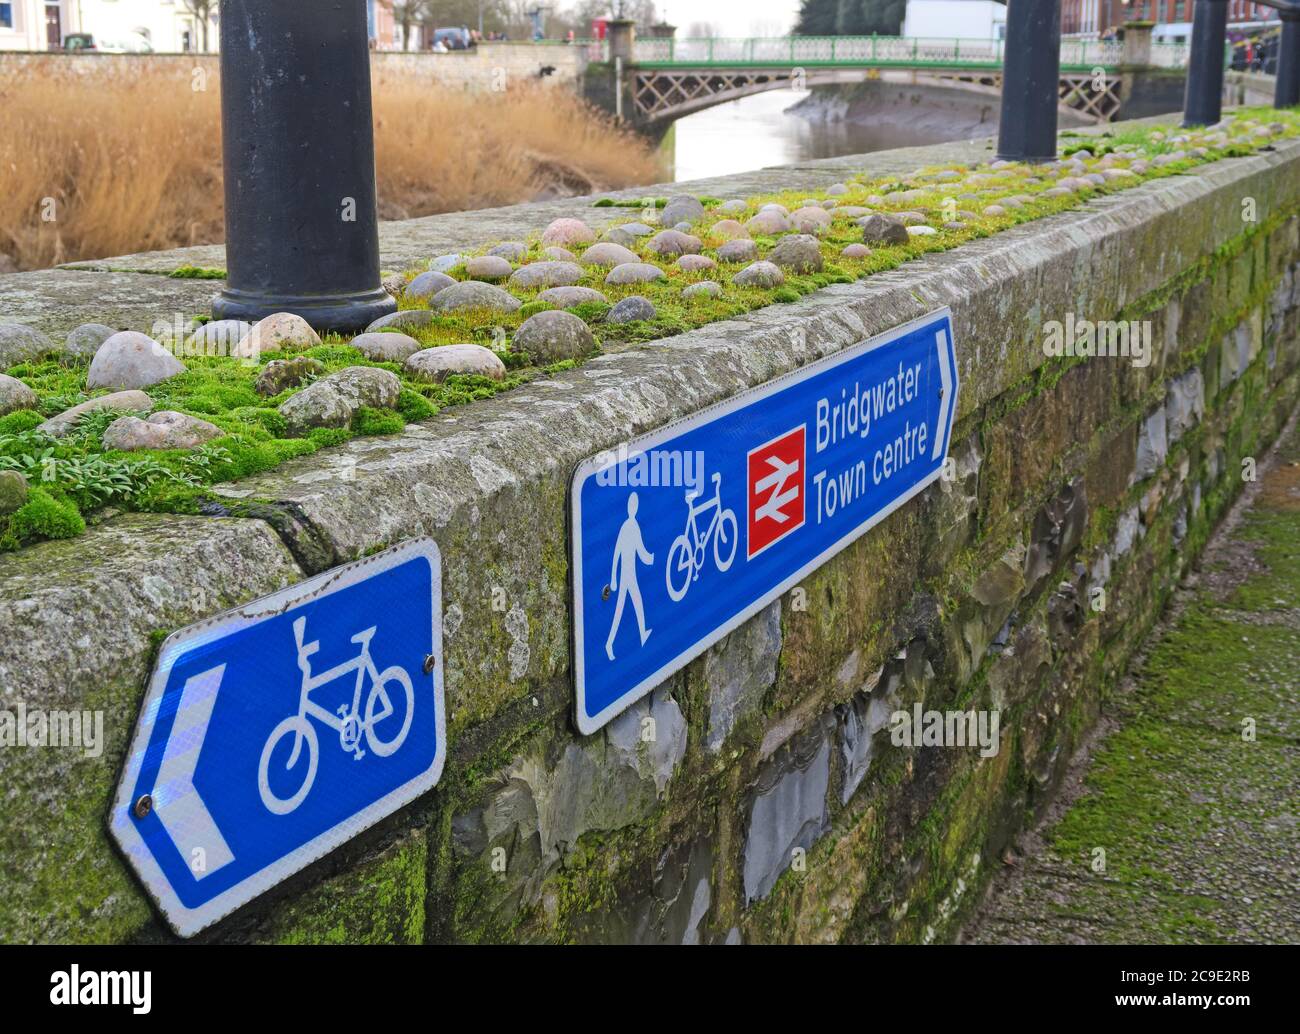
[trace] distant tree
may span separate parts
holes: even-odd
[[[201,50],[206,53],[209,49],[209,38],[212,16],[219,0],[182,0],[183,7],[193,15],[199,27]]]
[[[685,34],[686,38],[696,39],[715,38],[720,37],[720,30],[716,24],[707,22],[692,22],[689,26]]]
[[[836,21],[840,0],[802,0],[800,11],[795,30],[796,34],[814,36],[825,36],[837,34]]]
[[[906,0],[837,0],[836,35],[900,35],[906,11]]]

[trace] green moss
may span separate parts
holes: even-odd
[[[167,275],[172,278],[187,279],[221,280],[226,278],[228,272],[224,269],[184,266],[174,270]]]
[[[15,435],[31,430],[43,422],[45,418],[41,414],[31,410],[17,410],[0,418],[0,436]]]
[[[34,486],[29,489],[28,502],[8,517],[8,528],[3,536],[7,539],[11,536],[15,542],[36,539],[59,539],[75,537],[85,532],[85,523],[76,506],[59,491]]]
[[[360,407],[354,416],[352,424],[353,433],[359,435],[391,435],[401,433],[405,426],[406,421],[400,413],[366,407]]]

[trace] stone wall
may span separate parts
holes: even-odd
[[[560,44],[486,43],[471,51],[440,54],[425,52],[376,51],[371,53],[372,80],[378,90],[387,82],[429,82],[475,89],[502,89],[528,79],[578,89],[588,60],[585,48]],[[201,68],[214,77],[219,74],[219,57],[215,54],[69,54],[46,52],[0,52],[0,77],[9,72],[26,76],[131,79],[159,74],[192,75],[195,68]],[[543,67],[554,70],[541,76]]]
[[[0,752],[5,805],[0,823],[0,940],[126,941],[169,937],[104,833],[104,818],[157,644],[174,628],[410,536],[431,534],[442,549],[449,757],[438,788],[203,936],[230,941],[922,941],[949,937],[1012,835],[1043,807],[1128,660],[1242,483],[1243,460],[1264,449],[1300,398],[1300,141],[1142,186],[870,278],[643,347],[626,349],[384,439],[359,439],[224,489],[225,516],[110,516],[81,537],[0,557],[0,686],[30,707],[102,709],[108,746],[100,758],[38,750]],[[962,381],[950,479],[940,480],[594,737],[578,737],[571,721],[566,487],[579,460],[945,304],[952,308]],[[890,711],[922,706],[999,711],[1000,751],[895,746],[884,728]],[[1145,367],[1122,358],[1056,359],[1044,355],[1045,323],[1077,318],[1149,321],[1155,354]],[[908,154],[912,166],[940,160],[938,149]],[[1243,222],[1243,198],[1253,198],[1259,221]]]

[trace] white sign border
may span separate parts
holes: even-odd
[[[952,357],[952,395],[947,411],[943,460],[931,474],[826,549],[719,628],[696,641],[597,714],[586,718],[584,641],[585,627],[582,595],[582,548],[581,493],[587,479],[617,462],[618,444],[581,462],[575,470],[570,489],[571,592],[573,609],[572,655],[575,692],[575,721],[582,735],[591,735],[595,732],[787,591],[916,496],[940,477],[948,455],[952,431],[955,424],[960,381],[954,331],[946,344]],[[660,443],[754,403],[834,367],[890,344],[924,325],[945,318],[951,331],[952,311],[946,305],[899,326],[802,367],[624,443],[628,455],[652,449]],[[601,456],[615,456],[601,464]]]
[[[183,938],[194,936],[433,788],[441,777],[447,756],[442,639],[442,568],[440,550],[432,539],[421,537],[328,571],[175,632],[166,639],[160,650],[148,691],[143,702],[108,821],[109,831],[172,931]],[[322,598],[416,558],[426,558],[431,568],[433,671],[437,746],[431,766],[406,783],[198,907],[191,909],[182,903],[131,818],[132,797],[174,662],[198,641],[217,639],[288,611],[313,598]]]

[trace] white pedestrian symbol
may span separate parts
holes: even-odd
[[[654,555],[646,550],[636,516],[639,503],[637,495],[634,491],[629,495],[627,506],[628,518],[623,522],[617,537],[611,571],[610,588],[618,593],[615,612],[606,646],[607,655],[611,661],[615,659],[613,646],[621,621],[626,600],[630,597],[636,616],[642,646],[646,642],[652,630],[646,627],[644,611],[640,589],[637,579],[637,561],[649,566],[654,564]]]

